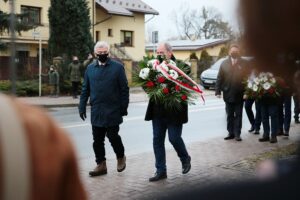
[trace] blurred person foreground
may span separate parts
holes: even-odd
[[[86,194],[81,183],[78,171],[78,167],[73,147],[69,139],[63,130],[59,128],[49,116],[42,110],[25,104],[16,99],[0,94],[1,113],[0,120],[0,200],[11,200],[15,199],[22,200],[30,199],[57,200],[75,199],[82,200],[86,199]]]

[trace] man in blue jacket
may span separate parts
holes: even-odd
[[[118,163],[117,166],[117,171],[122,172],[126,166],[126,158],[124,154],[124,147],[120,135],[118,134],[119,130],[119,126],[123,121],[123,116],[127,115],[127,110],[129,102],[129,92],[128,83],[123,65],[109,58],[109,46],[105,41],[100,41],[95,44],[94,51],[98,61],[92,63],[87,67],[84,78],[80,100],[79,109],[80,116],[83,121],[86,117],[86,107],[88,99],[90,97],[91,113],[91,119],[93,138],[93,148],[95,153],[97,166],[94,170],[89,172],[89,176],[99,176],[107,173],[104,143],[105,136],[107,136],[112,146],[117,158]]]

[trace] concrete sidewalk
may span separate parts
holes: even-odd
[[[47,96],[43,96],[41,97],[19,97],[17,98],[23,101],[24,101],[29,104],[34,105],[50,108],[51,107],[74,107],[78,106],[79,102],[79,98],[75,99],[72,98],[72,96],[60,96],[56,98]],[[147,94],[139,87],[134,87],[130,88],[130,103],[141,102],[149,101],[148,100]],[[214,90],[205,90],[204,93],[205,96],[209,96],[214,94]]]
[[[116,169],[117,162],[116,159],[107,159],[108,174],[103,176],[93,177],[88,177],[88,171],[93,169],[95,166],[93,155],[88,159],[84,160],[80,160],[81,175],[91,200],[108,199],[118,200],[147,199],[155,199],[159,196],[167,196],[174,192],[180,191],[184,188],[207,187],[217,183],[227,184],[240,181],[251,180],[255,178],[255,170],[248,165],[247,159],[260,154],[285,147],[288,145],[294,144],[300,140],[300,125],[292,124],[291,132],[289,138],[283,137],[278,137],[278,143],[272,144],[268,142],[264,143],[258,142],[259,135],[246,133],[242,133],[243,142],[237,142],[234,140],[224,141],[222,137],[215,138],[204,142],[195,142],[186,146],[192,158],[192,170],[186,175],[181,174],[181,164],[173,148],[167,151],[167,164],[168,178],[164,180],[156,182],[148,182],[148,178],[152,176],[155,172],[153,152],[139,154],[127,157],[127,167],[124,172],[118,173]],[[183,129],[183,137],[186,134]],[[203,131],[198,134],[205,134]],[[111,148],[109,144],[106,148]]]

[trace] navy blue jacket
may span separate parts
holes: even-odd
[[[126,115],[129,102],[129,90],[128,83],[123,65],[113,60],[109,59],[105,65],[100,66],[98,61],[90,64],[87,68],[85,73],[84,80],[82,87],[82,91],[80,99],[79,110],[80,113],[86,112],[86,107],[88,99],[90,96],[91,112],[91,125],[99,127],[109,127],[121,124],[123,120],[122,116]]]

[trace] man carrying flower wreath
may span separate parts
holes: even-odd
[[[185,174],[189,172],[191,168],[191,158],[187,150],[184,142],[181,136],[183,124],[188,122],[188,103],[189,93],[181,87],[190,87],[187,82],[181,79],[185,74],[175,68],[169,70],[169,66],[174,66],[176,60],[172,52],[172,47],[167,43],[160,43],[157,49],[157,60],[154,60],[151,64],[153,68],[160,66],[162,67],[156,69],[160,71],[160,73],[155,73],[148,68],[141,69],[140,78],[145,78],[149,76],[153,76],[153,81],[149,81],[144,84],[143,87],[150,97],[146,113],[145,120],[148,121],[152,120],[153,134],[153,145],[155,157],[156,174],[148,180],[151,182],[167,178],[166,158],[164,140],[165,142],[166,131],[168,130],[169,139],[182,163],[182,173]],[[186,65],[184,69],[188,69]],[[191,89],[195,89],[194,85]],[[161,98],[161,101],[157,100]]]

